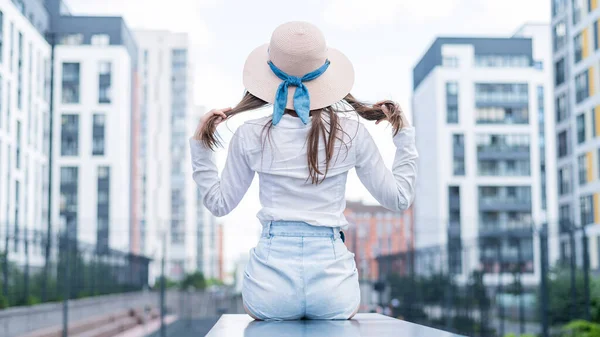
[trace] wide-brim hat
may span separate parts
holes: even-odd
[[[273,33],[269,44],[262,45],[253,50],[246,60],[243,72],[243,83],[247,91],[261,99],[270,103],[274,103],[277,90],[282,80],[274,74],[268,63],[270,61],[278,68],[292,76],[301,77],[321,67],[328,59],[330,63],[326,71],[318,77],[312,80],[303,82],[310,94],[310,110],[324,108],[340,101],[350,92],[354,83],[354,70],[351,62],[343,53],[326,45],[324,36],[320,30],[312,24],[305,22],[289,22],[277,27]],[[294,109],[293,101],[296,87],[290,85],[286,109]]]

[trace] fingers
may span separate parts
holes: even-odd
[[[216,121],[217,125],[227,119],[229,117],[225,114],[233,109],[230,107],[226,108],[220,109],[214,109],[210,110],[207,114],[206,119],[208,119],[214,116],[218,116],[218,118]]]
[[[389,116],[390,112],[388,107],[386,106],[388,105],[382,104],[380,107],[385,115],[388,116]]]

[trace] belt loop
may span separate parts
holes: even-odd
[[[271,220],[267,225],[267,238],[271,238],[272,236],[271,230],[272,222]]]

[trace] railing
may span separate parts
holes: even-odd
[[[380,279],[385,285],[382,302],[383,306],[390,306],[395,316],[400,316],[407,320],[469,336],[496,337],[531,335],[544,337],[555,336],[579,336],[561,333],[569,322],[579,319],[592,320],[594,310],[600,309],[600,305],[592,300],[598,296],[596,289],[600,284],[600,277],[591,271],[588,238],[583,229],[570,227],[570,231],[560,236],[549,236],[546,226],[537,225],[523,230],[516,228],[498,233],[497,237],[491,238],[480,237],[470,240],[463,239],[460,245],[453,244],[428,247],[393,255],[381,256],[377,258]],[[549,249],[549,242],[570,242],[570,249],[559,256]]]

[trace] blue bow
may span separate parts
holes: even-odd
[[[330,65],[330,61],[327,59],[323,66],[301,77],[292,76],[287,74],[277,67],[270,61],[268,63],[274,74],[283,81],[279,86],[277,90],[274,105],[273,119],[272,121],[273,125],[277,125],[285,112],[288,98],[288,85],[296,86],[293,104],[295,112],[304,124],[309,123],[310,105],[310,96],[306,86],[301,82],[309,81],[315,79],[324,73]]]

